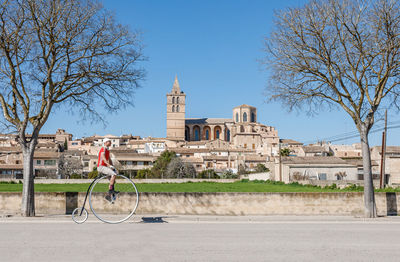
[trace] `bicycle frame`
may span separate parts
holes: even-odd
[[[85,207],[85,206],[89,192],[91,188],[95,181],[103,177],[102,175],[98,176],[92,181],[92,182],[89,186],[87,190],[86,194],[82,207],[80,214],[80,216],[81,216]]]

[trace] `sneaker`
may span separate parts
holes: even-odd
[[[121,192],[113,190],[109,190],[108,194],[110,195],[112,203],[115,203],[113,202],[117,199],[117,195]]]

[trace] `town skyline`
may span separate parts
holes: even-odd
[[[58,122],[51,119],[44,127],[42,133],[54,133],[59,129],[64,129],[73,135],[74,139],[78,139],[86,137],[96,136],[100,136],[104,137],[109,136],[117,136],[128,135],[139,136],[143,138],[147,137],[162,138],[166,138],[166,113],[165,109],[166,103],[165,99],[165,104],[159,109],[164,110],[164,121],[157,127],[164,127],[158,129],[157,133],[147,134],[143,134],[135,132],[126,128],[121,128],[120,132],[115,128],[108,126],[104,128],[92,129],[90,126],[86,131],[74,133],[74,129],[81,126],[77,126],[71,127],[67,125],[52,126]],[[357,131],[352,126],[352,122],[346,121],[344,129],[345,132],[336,134],[332,133],[327,136],[319,136],[313,139],[309,137],[305,140],[294,137],[283,136],[280,134],[288,132],[281,132],[277,128],[279,139],[292,139],[305,144],[311,144],[319,142],[332,142],[332,144],[350,144],[359,143]],[[377,123],[370,135],[371,146],[375,146],[380,145],[382,123]],[[397,122],[393,121],[388,122],[389,127],[394,126],[394,132],[388,131],[388,145],[392,145],[390,141],[395,141],[398,131],[396,133]],[[186,116],[189,118],[202,118],[201,112],[196,115],[197,116],[190,115],[190,103],[186,108]],[[62,122],[67,123],[70,121],[82,122],[72,114],[62,116],[65,117],[70,119]],[[233,118],[230,111],[226,116],[215,114],[206,117],[213,118]],[[325,117],[326,113],[318,116],[308,117],[310,123],[317,121],[318,118]],[[265,117],[259,113],[258,122],[262,124],[268,124],[274,127],[277,127],[267,122],[263,122]],[[291,114],[290,118],[301,113],[295,112],[286,114]],[[256,107],[260,113],[266,111],[261,107]],[[137,108],[129,108],[124,111],[127,111],[134,110]],[[304,126],[304,130],[307,130],[308,122]],[[241,105],[239,104],[232,107],[229,111],[236,106]],[[340,115],[333,115],[340,118]],[[55,113],[56,117],[59,113]],[[330,140],[325,138],[333,138]],[[190,95],[189,97],[189,104],[190,102]],[[92,134],[88,132],[93,131]],[[396,141],[392,144],[395,145]],[[165,95],[161,97],[165,98]],[[335,119],[338,121],[341,119]],[[250,103],[249,105],[254,105]]]

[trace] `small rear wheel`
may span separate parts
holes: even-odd
[[[73,210],[72,214],[72,218],[75,223],[80,224],[84,223],[87,219],[88,217],[88,213],[86,209],[84,208],[77,208]]]

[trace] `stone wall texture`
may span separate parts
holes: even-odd
[[[340,215],[363,216],[363,192],[339,193],[141,193],[137,214],[182,215]],[[35,193],[36,214],[68,214],[75,208],[82,205],[86,193]],[[398,215],[400,194],[392,193],[375,193],[378,215]],[[21,193],[7,192],[0,194],[0,213],[18,213],[21,205]],[[122,212],[132,203],[133,195],[123,193],[115,204]],[[105,207],[98,212],[107,212]],[[86,208],[90,211],[89,203],[86,203]],[[93,197],[103,198],[102,194]]]

